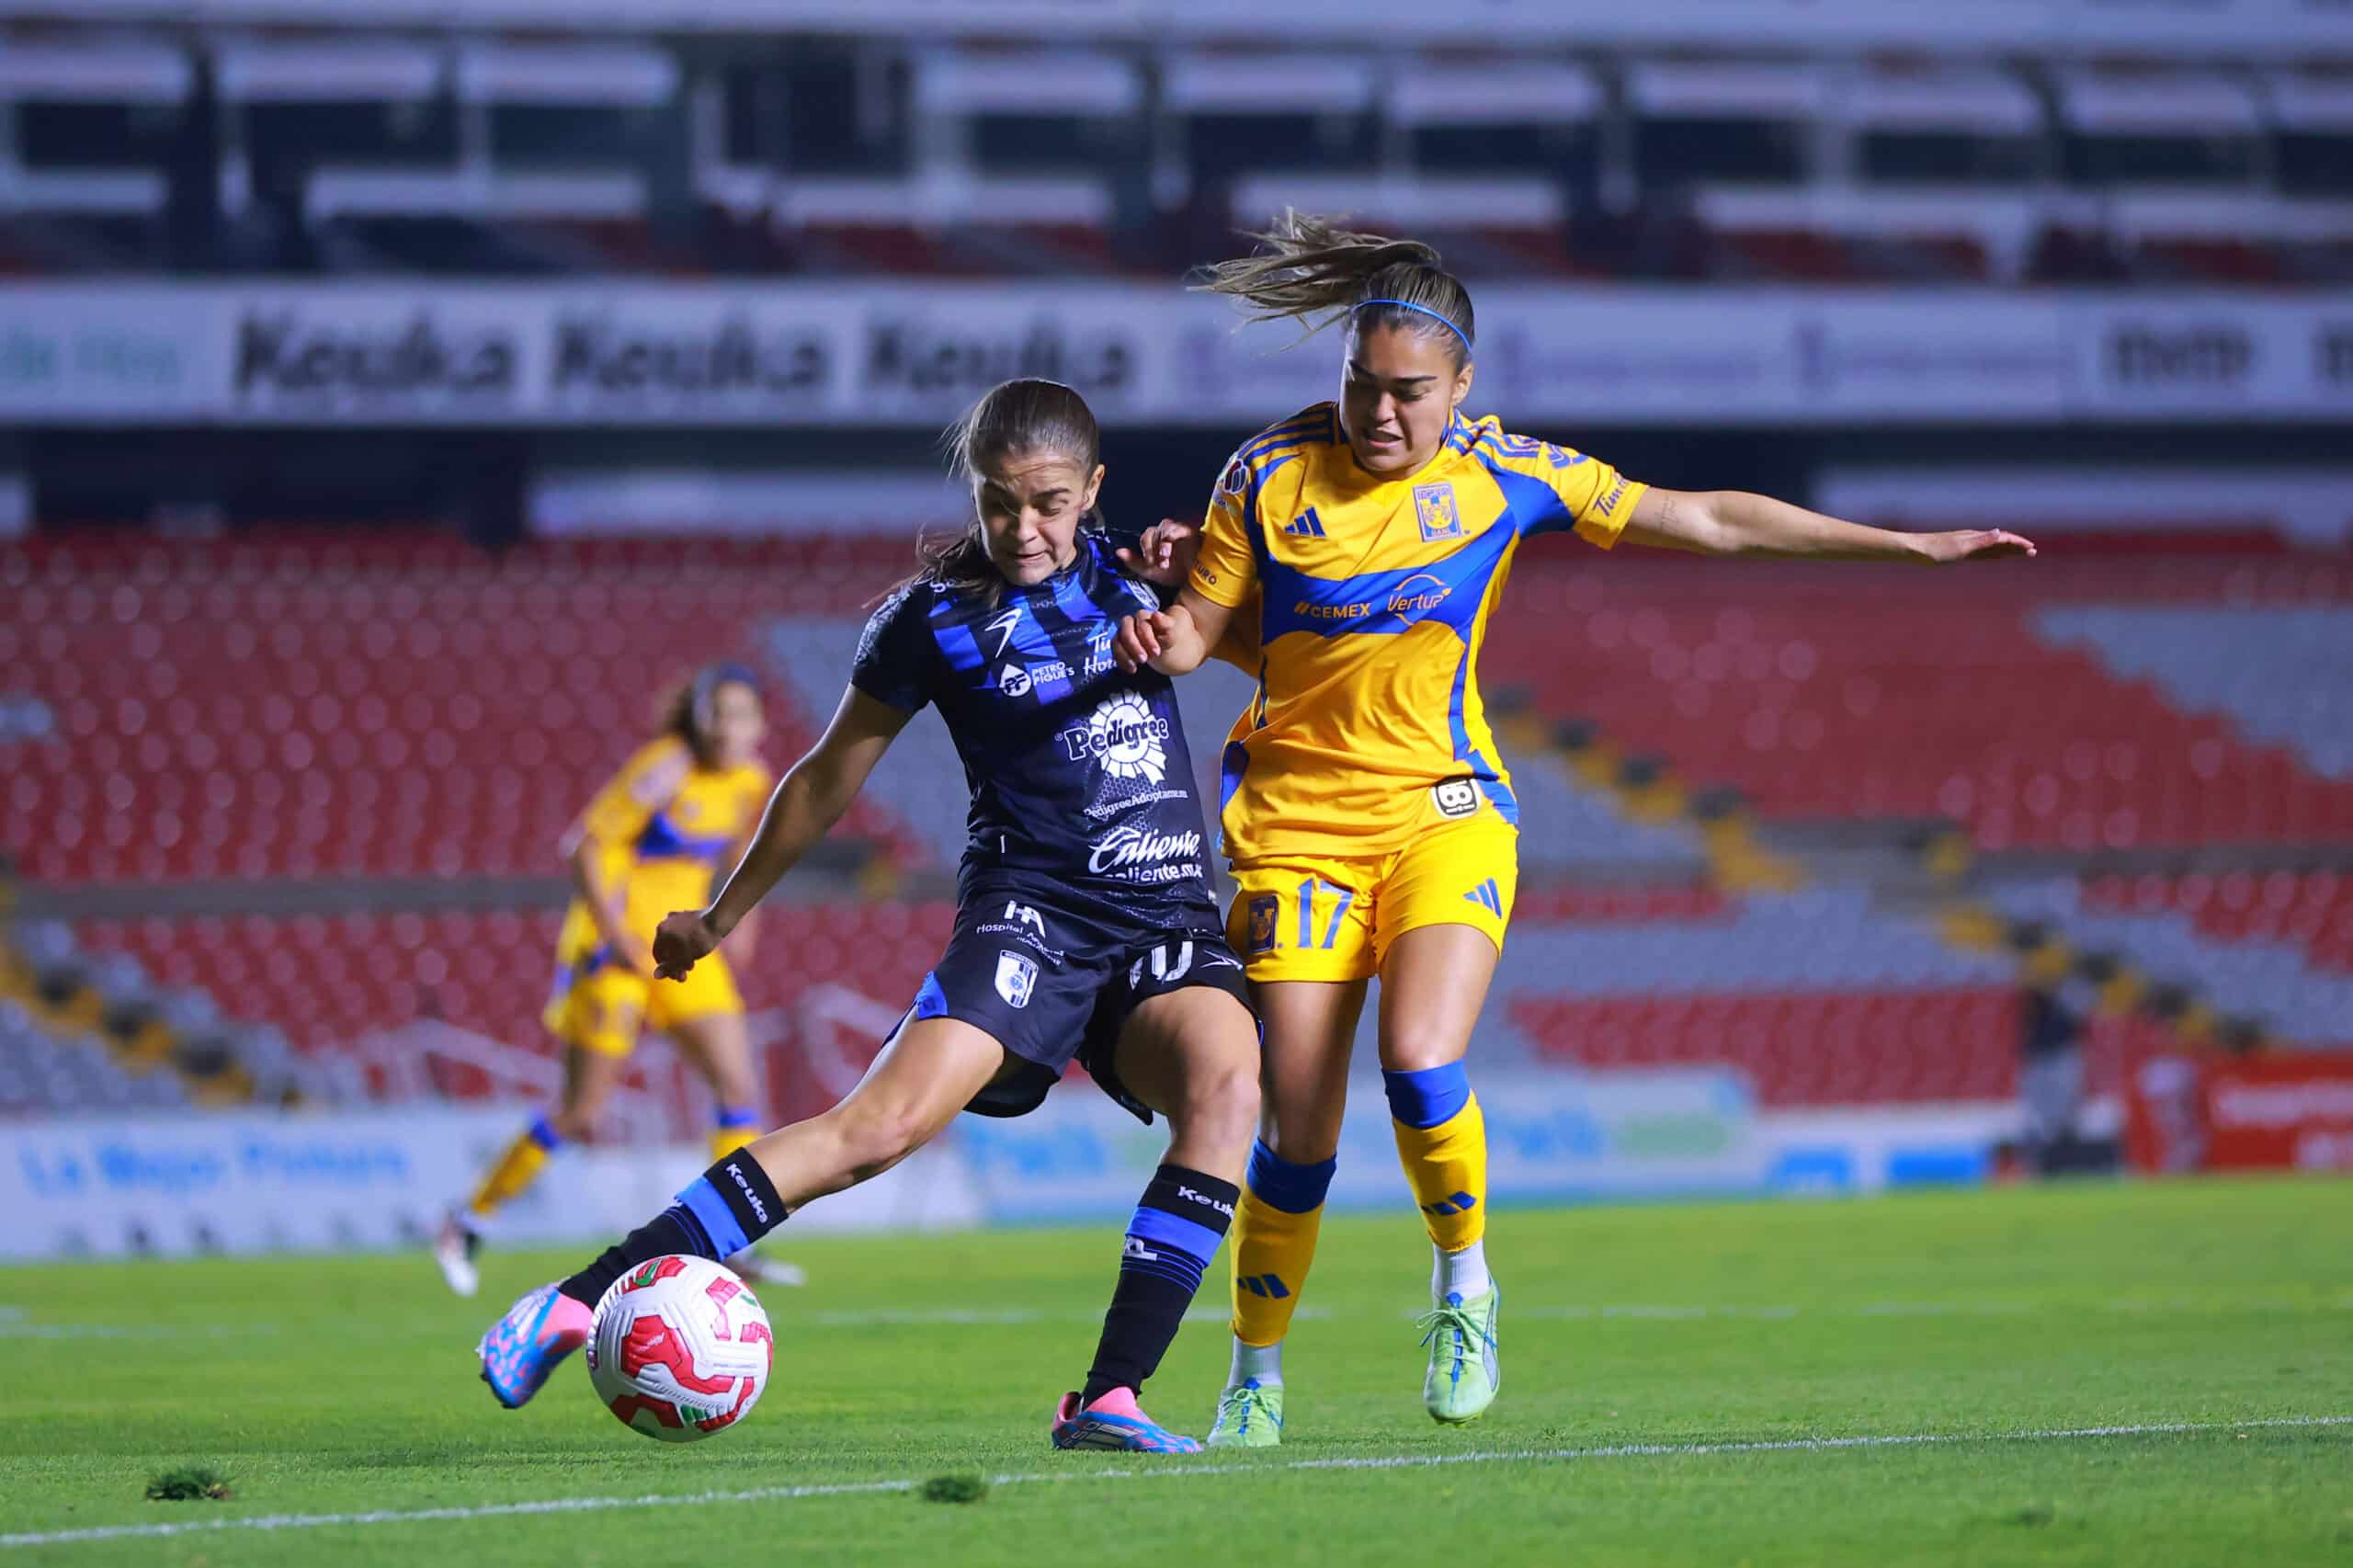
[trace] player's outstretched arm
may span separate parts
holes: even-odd
[[[1114,656],[1121,668],[1131,672],[1146,664],[1170,676],[1185,675],[1199,665],[1226,633],[1233,612],[1229,608],[1216,604],[1188,586],[1168,610],[1139,612],[1125,619],[1112,646]]]
[[[1999,528],[1911,534],[1851,523],[1756,494],[1733,491],[1690,493],[1654,487],[1641,496],[1622,537],[1634,543],[1712,555],[1904,562],[1930,565],[2036,554],[2032,541]]]
[[[676,980],[716,947],[839,819],[910,715],[851,687],[821,739],[778,783],[749,846],[706,910],[676,912],[662,921],[653,943],[657,977]]]

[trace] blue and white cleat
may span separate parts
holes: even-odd
[[[1200,1453],[1200,1442],[1161,1427],[1141,1410],[1132,1390],[1118,1387],[1082,1409],[1077,1392],[1066,1393],[1059,1403],[1051,1433],[1053,1447],[1063,1449],[1099,1449],[1153,1453]]]
[[[525,1294],[486,1332],[477,1346],[482,1377],[502,1407],[518,1409],[534,1396],[558,1364],[586,1343],[594,1325],[594,1313],[589,1308],[564,1295],[551,1283]]]
[[[1430,1416],[1440,1424],[1456,1425],[1476,1420],[1493,1402],[1501,1381],[1495,1333],[1501,1290],[1491,1283],[1489,1290],[1468,1299],[1455,1292],[1418,1321],[1429,1354],[1425,1384],[1425,1403]]]

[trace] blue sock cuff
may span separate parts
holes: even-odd
[[[757,1109],[751,1107],[721,1106],[715,1110],[714,1119],[717,1129],[733,1130],[758,1125],[760,1118]]]
[[[1246,1174],[1246,1187],[1251,1194],[1273,1209],[1289,1213],[1306,1213],[1322,1206],[1336,1168],[1336,1156],[1313,1165],[1298,1165],[1281,1159],[1262,1141],[1254,1141]]]
[[[711,1256],[722,1260],[743,1250],[749,1242],[745,1231],[717,1187],[706,1177],[699,1177],[677,1195],[677,1202],[695,1220],[710,1241]]]
[[[1457,1062],[1432,1068],[1408,1072],[1383,1071],[1382,1077],[1393,1118],[1410,1128],[1425,1130],[1442,1124],[1459,1115],[1468,1102],[1471,1094],[1463,1063]]]
[[[552,1152],[563,1145],[563,1139],[555,1131],[546,1116],[542,1115],[534,1119],[527,1133],[531,1140],[545,1151]]]

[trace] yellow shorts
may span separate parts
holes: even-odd
[[[555,990],[542,1016],[546,1027],[563,1043],[601,1054],[625,1057],[632,1051],[641,1026],[661,1029],[711,1015],[745,1011],[742,997],[725,960],[714,953],[699,961],[683,981],[649,980],[621,964],[609,962],[560,969]]]
[[[1233,866],[1237,892],[1229,915],[1228,937],[1253,981],[1353,981],[1376,974],[1391,943],[1406,931],[1438,925],[1468,925],[1483,931],[1501,950],[1516,892],[1518,830],[1491,812],[1426,830],[1395,852],[1370,858],[1279,858]]]

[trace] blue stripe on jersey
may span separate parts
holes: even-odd
[[[1466,763],[1486,796],[1507,823],[1518,826],[1518,817],[1516,796],[1498,778],[1498,769],[1470,742],[1465,719],[1467,687],[1473,658],[1467,639],[1450,692],[1449,712],[1449,729],[1457,759]]]
[[[1205,1263],[1214,1256],[1223,1238],[1221,1233],[1190,1220],[1154,1207],[1140,1206],[1135,1210],[1127,1233],[1156,1244],[1178,1249]]]
[[[1056,605],[1075,627],[1093,632],[1093,623],[1101,620],[1117,621],[1140,609],[1160,608],[1160,599],[1151,585],[1130,575],[1108,545],[1095,540],[1099,575],[1091,592],[1082,574],[1074,571],[1055,579],[1052,586]]]
[[[1270,428],[1244,445],[1237,455],[1245,464],[1254,463],[1280,447],[1315,438],[1321,427],[1328,424],[1325,411],[1320,410]]]
[[[1250,763],[1250,757],[1245,745],[1240,742],[1229,742],[1223,749],[1221,761],[1220,793],[1220,851],[1224,853],[1223,813],[1241,783]]]
[[[1254,472],[1252,484],[1254,501],[1258,485],[1285,464],[1301,459],[1303,454],[1297,451],[1291,451],[1277,458],[1263,468]]]
[[[665,810],[653,815],[632,846],[640,858],[688,858],[709,861],[723,854],[734,842],[732,835],[710,837],[690,837],[682,834]]]
[[[1501,467],[1483,446],[1477,449],[1477,455],[1506,499],[1509,516],[1518,533],[1525,537],[1568,528],[1574,523],[1561,494],[1540,479]]]
[[[1358,574],[1336,580],[1314,576],[1281,562],[1262,560],[1264,641],[1299,631],[1321,636],[1359,633],[1376,635],[1395,634],[1427,620],[1446,625],[1467,641],[1486,585],[1516,536],[1509,528],[1491,528],[1449,557],[1427,565]]]
[[[985,662],[974,635],[969,628],[951,619],[941,619],[942,610],[950,607],[951,601],[943,598],[932,610],[934,636],[942,654],[955,669],[968,671],[982,668]]]

